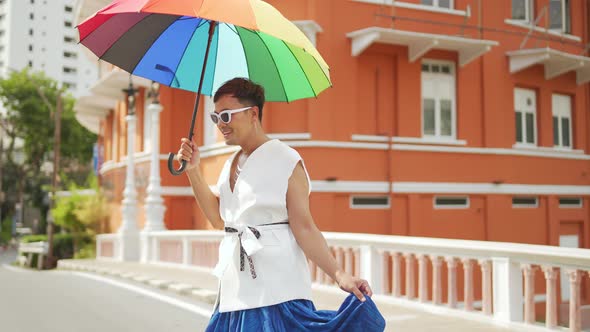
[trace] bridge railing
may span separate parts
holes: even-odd
[[[580,331],[584,328],[590,328],[590,277],[590,250],[549,246],[494,242],[347,233],[324,233],[334,257],[342,269],[368,280],[376,294],[420,306],[443,308],[462,315],[471,316],[497,323],[540,329],[552,329],[566,326],[572,331]],[[163,231],[148,233],[143,262],[212,270],[218,259],[218,247],[224,233],[220,231]],[[335,286],[332,280],[310,260],[310,273],[314,283],[331,286]]]

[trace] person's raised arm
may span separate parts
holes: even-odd
[[[309,208],[309,185],[307,179],[307,175],[301,163],[299,163],[295,168],[290,178],[287,193],[287,205],[289,221],[293,233],[297,242],[307,256],[311,260],[334,280],[337,282],[340,288],[347,292],[354,293],[359,300],[364,301],[363,293],[372,296],[372,292],[367,282],[357,277],[352,276],[339,268],[335,260],[331,254],[325,239],[315,224]]]
[[[196,144],[190,141],[186,138],[182,138],[180,148],[177,155],[177,161],[186,160],[187,162],[186,173],[190,181],[193,193],[201,209],[214,228],[223,230],[224,224],[219,213],[219,199],[210,189],[208,184],[202,176],[199,165],[200,163],[200,155]]]

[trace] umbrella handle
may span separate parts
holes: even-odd
[[[175,156],[173,153],[169,153],[168,164],[168,168],[172,175],[177,176],[183,173],[186,167],[187,163],[187,161],[182,159],[180,168],[177,171],[174,167],[174,162]]]

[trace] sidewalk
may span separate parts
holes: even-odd
[[[120,277],[195,298],[206,303],[214,304],[216,296],[217,280],[209,271],[149,264],[95,260],[59,260],[58,269],[83,271]],[[450,315],[443,315],[421,310],[420,305],[412,301],[398,300],[385,296],[374,296],[373,298],[387,322],[387,331],[467,331],[490,332],[508,331],[510,330],[481,320],[462,317],[465,313],[455,310],[456,314]],[[318,309],[337,310],[347,294],[335,287],[319,285],[314,285],[313,298],[314,303]]]

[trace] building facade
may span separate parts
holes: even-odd
[[[81,95],[89,89],[98,76],[96,60],[81,55],[74,23],[74,6],[75,0],[1,0],[0,5],[0,76],[6,76],[10,70],[20,70],[27,67],[34,71],[42,71],[49,77],[61,83],[76,97]]]

